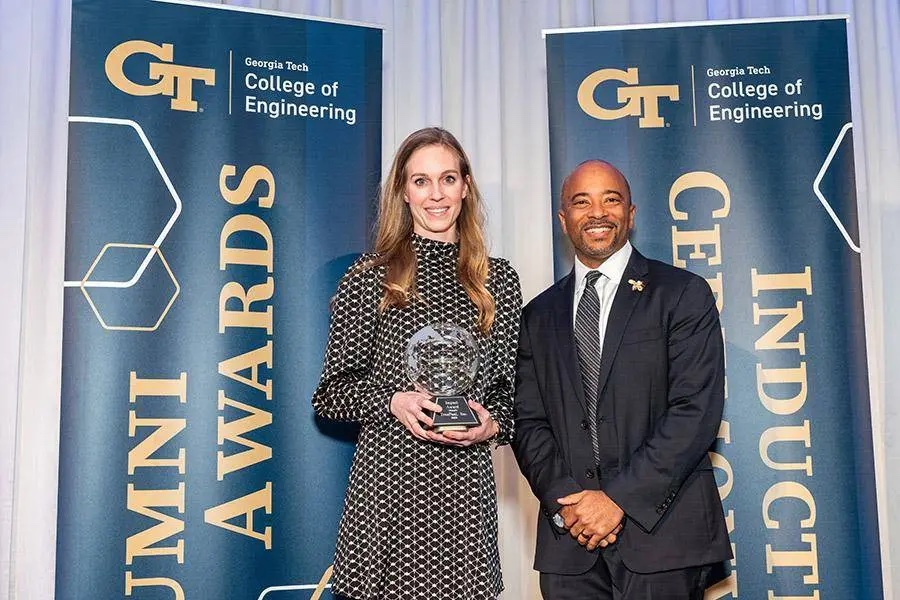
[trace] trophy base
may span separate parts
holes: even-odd
[[[445,426],[436,426],[431,428],[431,431],[438,433],[442,433],[450,431],[467,431],[471,426],[459,425],[447,425]]]
[[[463,431],[481,424],[479,418],[472,410],[464,396],[435,396],[432,401],[442,407],[442,411],[438,413],[426,413],[434,420],[431,430],[439,433],[447,431]]]

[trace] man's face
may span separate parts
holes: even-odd
[[[562,228],[573,244],[577,256],[587,267],[596,268],[625,244],[633,227],[635,207],[631,203],[628,187],[623,176],[612,166],[599,162],[589,162],[579,166],[566,180],[562,194],[562,205],[558,214]]]

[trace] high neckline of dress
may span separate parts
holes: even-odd
[[[458,252],[458,243],[452,242],[445,242],[429,238],[413,233],[412,236],[412,245],[417,254],[437,254],[451,256],[455,256]]]

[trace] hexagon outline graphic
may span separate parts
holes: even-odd
[[[81,281],[79,286],[96,317],[104,329],[115,331],[155,331],[163,321],[180,292],[180,286],[160,249],[156,246],[144,244],[112,243],[107,243],[101,250]],[[146,248],[151,259],[154,254],[158,255],[175,288],[174,292],[154,325],[148,326],[108,325],[103,318],[87,290],[89,278],[107,249],[112,247],[123,248]]]
[[[854,242],[844,225],[820,189],[819,186],[846,134],[853,127],[852,122],[848,122],[842,128],[838,135],[813,182],[813,191],[828,214],[836,226],[850,248],[857,253],[861,253],[861,247]]]
[[[175,209],[167,222],[152,245],[144,245],[148,248],[159,248],[180,215],[182,208],[182,202],[159,158],[142,128],[137,122],[128,119],[82,116],[70,116],[68,120],[72,123],[95,123],[124,126],[134,129],[175,203]],[[140,279],[148,266],[153,255],[153,250],[150,250],[133,276],[128,281],[91,281],[85,286],[85,279],[64,281],[64,287],[96,287],[129,288],[136,284]]]

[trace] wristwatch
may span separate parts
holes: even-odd
[[[551,518],[554,525],[558,528],[564,530],[566,529],[566,525],[564,520],[560,513],[556,512]]]

